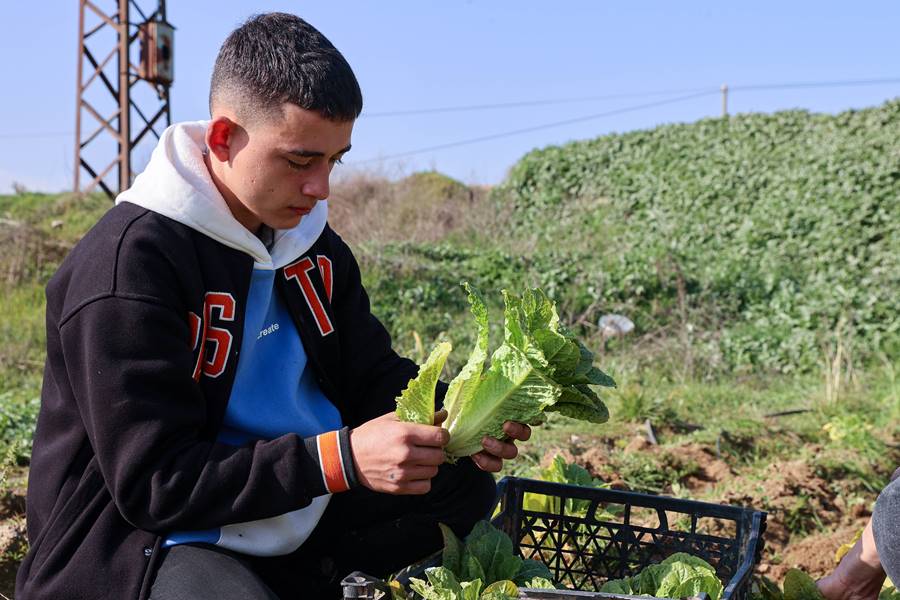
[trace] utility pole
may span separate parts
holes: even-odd
[[[722,96],[722,116],[723,118],[728,116],[728,88],[727,84],[722,84],[721,88]]]
[[[156,129],[162,120],[165,126],[171,124],[170,88],[174,80],[173,45],[174,29],[166,20],[165,0],[79,0],[79,18],[75,160],[75,192],[88,192],[98,186],[112,199],[131,185],[133,151],[149,132],[159,140],[160,134]],[[111,188],[105,178],[117,167],[117,185]],[[107,67],[117,57],[115,75],[111,76]],[[82,168],[92,179],[82,187]],[[154,10],[142,9],[141,4],[154,6]],[[96,54],[88,46],[89,41],[95,50],[100,49]],[[137,86],[143,80],[148,86]]]

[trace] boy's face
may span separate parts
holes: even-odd
[[[214,117],[207,130],[207,145],[209,149],[210,171],[216,184],[237,220],[252,232],[256,232],[263,223],[274,229],[294,228],[316,203],[329,196],[329,177],[333,167],[350,148],[353,122],[335,122],[290,103],[284,103],[282,119],[263,119],[245,128],[225,116]]]

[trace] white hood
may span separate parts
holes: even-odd
[[[305,215],[297,226],[288,230],[276,230],[271,254],[257,237],[236,220],[212,180],[204,161],[206,121],[176,123],[165,130],[145,170],[137,176],[132,186],[117,197],[116,203],[130,202],[175,220],[209,237],[252,256],[258,269],[275,269],[283,267],[307,251],[321,234],[327,221],[327,201],[319,201],[309,214]]]

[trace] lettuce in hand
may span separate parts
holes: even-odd
[[[491,354],[489,366],[485,367],[488,356],[488,316],[486,307],[478,291],[471,285],[464,283],[477,329],[476,343],[464,367],[450,383],[444,402],[448,415],[445,425],[451,436],[446,452],[450,459],[471,455],[482,450],[481,440],[485,435],[504,440],[503,423],[508,420],[533,425],[543,423],[545,411],[557,412],[569,417],[601,424],[608,420],[608,409],[590,386],[615,387],[614,380],[593,365],[593,354],[561,324],[554,304],[538,289],[526,290],[521,297],[504,291],[504,342]],[[408,422],[432,423],[435,385],[451,349],[448,342],[438,345],[397,400],[397,417]]]

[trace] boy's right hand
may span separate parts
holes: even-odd
[[[446,410],[435,412],[435,425],[400,422],[393,411],[350,430],[350,445],[357,477],[362,485],[376,492],[395,494],[427,494],[431,488],[431,479],[438,473],[438,466],[445,461],[444,449],[451,435],[439,425],[446,419]]]

